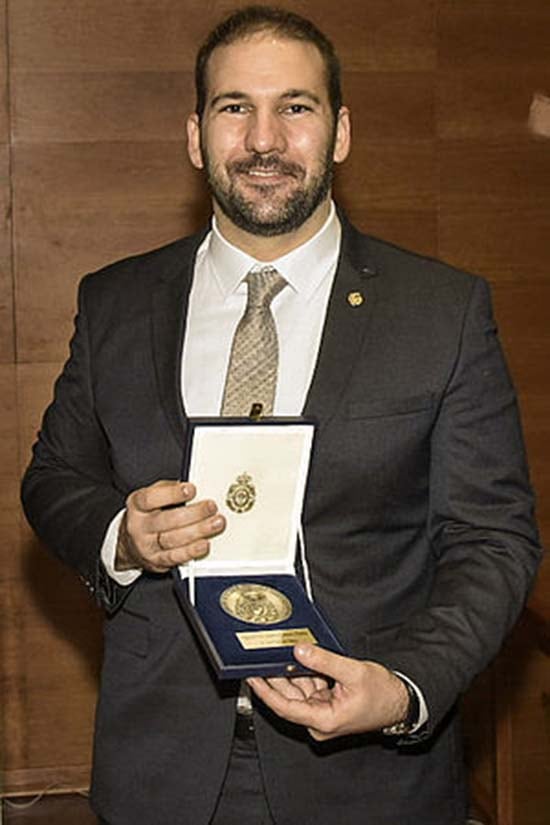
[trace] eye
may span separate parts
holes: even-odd
[[[292,115],[296,115],[301,114],[312,111],[311,107],[305,104],[301,103],[292,103],[284,109],[284,112]]]
[[[232,114],[241,114],[246,112],[246,108],[244,104],[238,103],[230,103],[220,108],[220,111],[225,113]]]

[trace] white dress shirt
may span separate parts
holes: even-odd
[[[214,220],[213,227],[198,252],[189,303],[187,327],[183,350],[182,393],[187,414],[193,416],[219,414],[234,332],[246,306],[247,290],[244,278],[250,270],[263,264],[229,243],[220,233]],[[279,351],[278,379],[274,407],[274,415],[299,415],[303,407],[314,369],[340,245],[341,227],[332,204],[330,215],[318,233],[303,245],[280,258],[269,262],[284,277],[288,284],[274,299],[271,306],[278,333]]]

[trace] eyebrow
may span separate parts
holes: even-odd
[[[314,93],[304,89],[289,89],[279,96],[281,100],[293,100],[297,98],[304,98],[308,99],[317,105],[321,105],[321,99]],[[237,90],[224,92],[214,96],[209,105],[212,108],[224,100],[233,101],[241,101],[249,99],[250,95]]]
[[[237,91],[230,91],[221,93],[212,98],[209,105],[213,107],[223,100],[242,101],[240,100],[246,99],[247,95],[245,93]]]
[[[306,89],[290,89],[282,95],[282,99],[293,99],[297,98],[304,97],[309,100],[318,105],[321,105],[321,99],[314,93]]]

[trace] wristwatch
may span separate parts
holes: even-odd
[[[418,696],[415,690],[409,682],[404,679],[400,679],[406,688],[408,693],[409,701],[406,715],[402,720],[382,728],[382,733],[387,736],[404,736],[411,732],[418,722],[420,711],[420,705]]]

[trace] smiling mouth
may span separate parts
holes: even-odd
[[[229,173],[246,176],[250,179],[253,178],[259,181],[276,183],[285,181],[292,177],[298,180],[304,177],[304,170],[297,164],[282,161],[277,158],[251,158],[247,160],[234,162],[229,169]]]
[[[245,177],[252,178],[259,182],[282,182],[286,181],[290,178],[294,178],[294,176],[277,169],[266,170],[260,169],[251,169],[244,173]]]
[[[245,173],[253,176],[266,177],[278,176],[282,176],[283,173],[276,169],[265,170],[263,169],[251,169]]]

